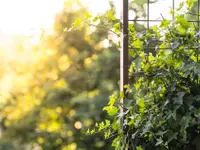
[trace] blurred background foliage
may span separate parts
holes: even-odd
[[[83,19],[88,10],[77,2],[73,1],[67,1],[55,18],[54,27],[54,32],[50,34],[41,29],[40,39],[38,44],[31,44],[29,38],[24,36],[16,36],[12,51],[8,53],[0,51],[1,64],[0,69],[0,95],[1,99],[0,108],[0,150],[99,150],[111,150],[111,139],[106,140],[97,134],[89,136],[85,135],[86,130],[94,126],[95,122],[99,122],[105,119],[105,114],[101,109],[107,104],[109,96],[115,91],[119,89],[119,51],[117,45],[118,39],[108,29],[113,30],[112,25],[120,21],[117,19],[109,18],[113,21],[107,20],[105,25],[105,20],[96,22],[95,26],[88,26],[86,23],[81,30],[75,30],[67,31],[78,18]],[[134,19],[146,16],[144,6],[147,1],[141,0],[130,1],[130,9],[134,15]],[[145,29],[144,24],[140,24],[134,23],[135,30],[140,31]],[[110,1],[111,12],[115,14],[115,5]],[[107,25],[111,25],[104,28],[96,26]],[[116,29],[117,34],[120,31]],[[105,13],[109,14],[110,10]]]
[[[84,17],[87,9],[77,4],[68,2],[60,13],[57,14],[54,25],[54,33],[49,35],[45,34],[45,30],[41,35],[39,44],[28,49],[22,44],[17,46],[15,53],[16,59],[10,59],[5,62],[6,68],[1,69],[8,69],[6,75],[2,77],[2,82],[6,82],[7,86],[11,81],[13,86],[9,88],[9,94],[2,91],[4,101],[1,105],[0,110],[0,120],[1,138],[0,149],[7,150],[30,150],[34,149],[43,150],[83,150],[106,149],[111,149],[109,142],[98,136],[85,136],[86,129],[94,125],[95,121],[101,121],[105,114],[102,111],[103,106],[107,103],[108,96],[118,87],[119,73],[119,52],[115,43],[108,41],[108,31],[102,28],[90,28],[86,26],[80,30],[75,30],[67,32],[64,31],[65,28],[70,28],[76,19]],[[74,11],[72,6],[76,5],[78,9]]]

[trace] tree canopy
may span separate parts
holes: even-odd
[[[113,91],[117,89],[119,77],[119,53],[116,44],[108,40],[109,31],[102,28],[96,28],[92,29],[86,26],[79,30],[66,31],[66,29],[71,28],[77,18],[84,18],[87,10],[78,4],[76,4],[79,9],[75,11],[71,9],[70,5],[75,4],[75,2],[68,2],[61,12],[56,15],[53,34],[46,34],[44,31],[40,39],[40,43],[27,49],[24,45],[20,45],[15,53],[17,59],[9,60],[8,64],[12,78],[12,86],[0,109],[1,123],[1,131],[0,146],[5,147],[4,150],[9,150],[14,149],[25,150],[37,148],[44,150],[80,150],[111,149],[110,145],[110,141],[94,135],[90,136],[86,136],[86,130],[95,124],[96,121],[100,121],[105,117],[105,113],[101,111],[103,107],[108,102],[108,97]],[[109,45],[104,45],[109,41]]]

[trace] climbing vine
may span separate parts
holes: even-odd
[[[100,132],[104,132],[105,138],[114,138],[112,145],[118,150],[121,148],[129,150],[161,150],[168,149],[173,150],[196,149],[193,147],[198,147],[198,141],[200,129],[200,65],[199,61],[200,57],[199,52],[200,54],[199,36],[200,34],[198,24],[187,22],[187,13],[183,12],[183,8],[187,8],[188,12],[193,6],[194,0],[187,0],[186,3],[180,3],[179,7],[175,10],[169,12],[175,15],[175,20],[172,22],[163,17],[163,19],[160,25],[154,26],[144,32],[137,33],[133,24],[129,24],[129,54],[133,60],[129,69],[129,78],[130,84],[125,86],[126,90],[125,94],[121,93],[120,96],[113,94],[110,98],[108,105],[104,107],[104,109],[112,119],[104,121],[100,123],[96,123],[96,128],[87,132],[89,134]],[[120,99],[124,98],[124,104],[120,104]],[[120,112],[121,107],[124,111]]]

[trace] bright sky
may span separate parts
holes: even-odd
[[[62,0],[0,0],[0,29],[2,32],[16,34],[24,34],[28,32],[32,29],[44,27],[42,28],[49,28],[53,22],[54,20],[55,13],[61,9],[63,4]]]
[[[63,3],[64,0],[0,0],[0,32],[3,32],[9,34],[27,34],[33,30],[41,28],[47,29],[51,27],[54,21],[55,13],[62,9]],[[97,13],[101,13],[104,11],[109,8],[108,1],[109,0],[80,0],[84,5],[88,6],[89,10],[93,12],[94,13],[99,12]],[[169,13],[169,7],[172,7],[172,0],[159,0],[158,4],[154,5],[151,5],[150,9],[152,18],[157,18],[155,17],[160,16],[160,13],[165,14]],[[117,11],[119,14],[119,10],[120,0],[114,0],[114,2],[118,8]],[[177,4],[178,3],[182,0],[176,0]],[[164,10],[163,6],[165,6]]]
[[[63,0],[0,0],[0,32],[3,32],[9,34],[26,34],[36,29],[42,28],[46,29],[51,27],[54,21],[55,13],[62,9],[63,4]],[[108,9],[108,0],[81,0],[84,4],[88,6],[91,11],[96,12],[94,11],[103,12],[107,7]]]

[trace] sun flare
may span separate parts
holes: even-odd
[[[0,31],[9,34],[26,34],[30,32],[31,30],[35,29],[42,28],[46,29],[51,27],[54,21],[54,19],[56,12],[62,9],[63,0],[0,0]]]

